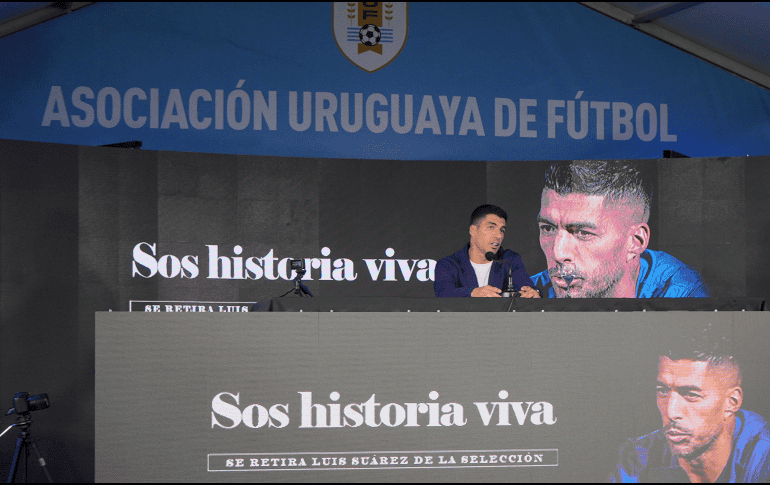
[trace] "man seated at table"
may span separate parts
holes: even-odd
[[[628,441],[622,448],[619,465],[609,479],[613,482],[697,482],[766,483],[770,478],[770,430],[765,419],[755,412],[742,409],[743,395],[741,368],[733,353],[735,347],[730,336],[714,337],[717,328],[710,326],[697,338],[679,339],[675,337],[668,339],[669,348],[660,353],[657,380],[657,404],[662,420],[662,428],[645,436]]]
[[[710,293],[697,271],[667,253],[647,249],[650,233],[648,222],[650,212],[651,190],[644,182],[638,169],[629,161],[565,161],[556,163],[547,169],[538,220],[540,244],[547,261],[548,269],[532,277],[532,283],[549,297],[592,298],[709,297]]]
[[[530,280],[521,257],[518,253],[505,249],[502,254],[502,262],[490,261],[485,257],[488,252],[498,255],[504,238],[507,215],[502,208],[492,205],[482,205],[474,210],[470,219],[470,243],[455,253],[438,261],[435,268],[434,290],[437,297],[500,297],[503,285],[511,268],[514,288],[508,291],[518,291],[522,297],[528,298],[539,297]]]

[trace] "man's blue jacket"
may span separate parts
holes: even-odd
[[[636,289],[636,298],[662,298],[710,297],[710,290],[696,270],[686,265],[676,258],[662,251],[655,251],[647,249],[640,256],[640,269]],[[532,276],[532,287],[543,291],[543,297],[552,298],[556,296],[547,270]]]
[[[733,437],[731,455],[717,482],[744,483],[764,483],[770,479],[770,432],[767,422],[756,413],[740,409],[736,414],[735,430]],[[671,452],[662,429],[650,434],[628,442],[622,447],[620,461],[616,471],[610,477],[610,481],[618,483],[663,482],[688,482],[688,477],[679,464],[677,457]]]
[[[438,261],[435,268],[434,292],[437,297],[469,297],[474,289],[479,287],[475,272],[468,257],[469,244],[462,249],[453,254]],[[533,286],[520,255],[512,250],[504,250],[503,257],[504,262],[493,262],[490,272],[488,284],[501,289],[508,273],[508,264],[512,269],[513,282],[515,291],[519,291],[522,286]]]

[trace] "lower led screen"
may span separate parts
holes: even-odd
[[[734,481],[768,479],[768,430],[763,418],[770,415],[767,345],[770,341],[770,316],[763,312],[498,313],[293,313],[237,314],[121,313],[96,313],[96,481],[420,481],[469,480],[525,481],[688,480],[688,472]],[[719,468],[691,469],[688,465],[713,454],[728,457]]]

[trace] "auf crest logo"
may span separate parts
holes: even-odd
[[[373,72],[388,64],[399,55],[405,44],[408,32],[408,2],[333,2],[332,11],[332,24],[335,41],[344,55],[356,66],[368,72]]]

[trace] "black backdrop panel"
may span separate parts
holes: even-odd
[[[16,392],[49,393],[52,408],[35,413],[31,433],[58,481],[87,481],[93,479],[94,315],[84,326],[79,319],[78,202],[78,147],[39,143],[4,141],[0,146],[0,403],[1,416],[13,405],[12,398]],[[10,431],[0,439],[0,474],[4,481],[8,474],[17,432]],[[30,459],[30,481],[46,481],[35,459]],[[11,416],[0,419],[0,432],[13,422]]]
[[[698,269],[711,288],[713,296],[747,295],[747,237],[746,228],[754,224],[754,218],[768,218],[766,214],[747,214],[746,209],[746,157],[729,158],[683,159],[659,160],[658,192],[660,248]],[[765,286],[764,295],[768,294],[770,287]],[[767,163],[768,157],[757,157]],[[749,183],[762,183],[757,180]]]
[[[765,275],[770,274],[770,257],[767,253],[770,246],[770,216],[767,215],[770,202],[770,159],[766,157],[747,157],[745,163],[746,170],[745,175],[746,187],[745,210],[746,218],[742,222],[745,228],[746,246],[745,256],[746,280],[746,295],[764,297],[770,293],[770,283]]]
[[[355,282],[322,281],[319,294],[326,296],[403,296],[426,297],[434,295],[432,282],[420,282],[416,277],[417,267],[407,281],[399,263],[395,263],[395,281],[386,281],[383,268],[375,281],[363,259],[384,259],[407,260],[411,269],[415,260],[432,259],[437,260],[458,250],[468,241],[468,222],[471,212],[486,199],[485,162],[472,162],[324,160],[321,165],[320,244],[331,249],[330,259],[345,257],[355,262],[357,274]],[[393,248],[393,256],[389,258],[385,251]]]

